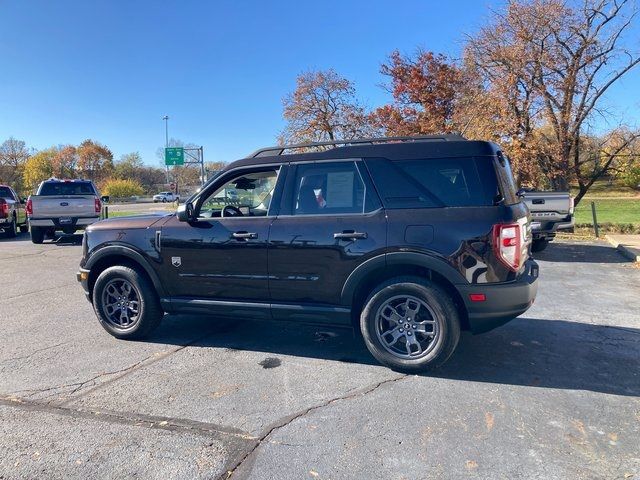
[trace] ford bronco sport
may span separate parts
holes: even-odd
[[[417,371],[441,365],[455,350],[462,329],[478,333],[492,329],[527,311],[537,293],[538,266],[529,256],[531,237],[529,212],[517,195],[508,160],[495,144],[452,136],[355,140],[268,148],[229,165],[183,205],[176,214],[108,219],[89,226],[85,232],[79,280],[102,326],[116,338],[131,339],[146,336],[157,326],[165,313],[198,313],[241,318],[354,325],[359,329],[370,352],[381,363],[401,371]],[[219,203],[219,192],[233,189],[239,194],[233,205]]]

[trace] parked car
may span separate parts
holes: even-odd
[[[229,316],[241,321],[266,319],[350,325],[361,331],[370,353],[390,368],[412,372],[434,367],[444,363],[457,347],[461,329],[478,333],[493,329],[529,309],[537,293],[538,265],[528,256],[531,237],[529,212],[517,194],[509,163],[495,143],[466,140],[457,136],[437,137],[408,137],[309,144],[306,149],[322,146],[325,151],[296,153],[297,147],[270,147],[232,164],[171,215],[106,219],[89,227],[84,235],[83,256],[77,276],[103,327],[115,337],[126,339],[145,337],[160,323],[165,311]],[[243,204],[220,207],[215,200],[222,190],[237,189]]]
[[[102,204],[95,185],[90,180],[63,180],[55,178],[50,178],[40,184],[35,195],[31,195],[27,201],[26,207],[32,242],[38,244],[43,242],[45,235],[54,236],[56,231],[62,231],[67,234],[71,234],[96,222],[100,219]]]
[[[156,203],[160,202],[165,203],[170,202],[174,202],[179,200],[179,195],[175,195],[174,193],[169,191],[164,191],[166,192],[160,192],[160,193],[153,196],[153,202]]]
[[[9,185],[0,185],[0,231],[9,237],[16,237],[18,229],[22,232],[26,232],[28,228],[25,207],[25,201],[19,197],[15,191]]]
[[[561,230],[570,230],[574,228],[574,200],[568,192],[548,192],[528,190],[519,191],[530,211],[532,220],[532,252],[539,252],[543,250],[547,247],[549,242],[555,238],[557,232]]]

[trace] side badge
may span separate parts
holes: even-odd
[[[181,257],[172,257],[171,260],[173,266],[176,267],[176,268],[181,266]]]

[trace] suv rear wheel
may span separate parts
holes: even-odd
[[[159,299],[151,283],[146,276],[132,268],[124,266],[114,266],[106,269],[100,274],[95,283],[93,291],[93,301],[94,309],[102,327],[115,337],[122,339],[137,339],[145,337],[159,325],[164,313],[160,305]]]
[[[458,343],[460,335],[460,322],[458,312],[453,302],[446,292],[437,285],[419,278],[409,277],[399,277],[382,284],[369,296],[361,315],[360,324],[365,344],[373,356],[381,363],[393,369],[411,373],[435,368],[443,364],[453,353]]]

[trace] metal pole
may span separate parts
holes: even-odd
[[[165,122],[165,148],[169,147],[168,132],[168,119],[170,118],[166,115],[162,117]],[[168,165],[165,165],[166,171],[166,182],[168,185],[169,181],[169,170]],[[166,156],[166,152],[165,150],[165,154]]]
[[[201,184],[204,186],[206,180],[205,175],[204,161],[203,154],[203,146],[201,146],[199,150],[201,173]]]
[[[596,238],[599,238],[599,231],[596,213],[596,208],[594,200],[593,202],[592,200],[591,205],[595,234]]]

